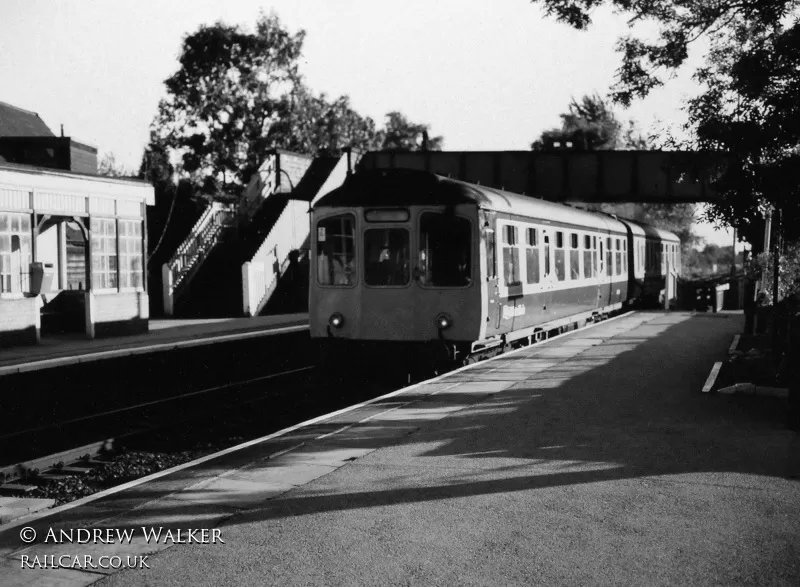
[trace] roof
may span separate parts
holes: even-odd
[[[423,171],[403,169],[363,170],[349,177],[343,185],[320,199],[314,207],[405,205],[437,205],[452,206],[471,203],[490,210],[565,223],[625,233],[625,225],[612,218],[556,203],[451,179]]]
[[[0,137],[51,137],[55,136],[54,134],[41,119],[38,114],[0,101]]]

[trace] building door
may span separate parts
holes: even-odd
[[[71,290],[85,290],[87,286],[86,240],[83,231],[77,222],[69,220],[65,223],[66,245],[66,260],[67,268],[66,273],[67,277],[64,289]]]

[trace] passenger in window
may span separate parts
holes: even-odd
[[[462,251],[460,256],[460,260],[458,264],[458,276],[457,285],[467,285],[471,283],[470,275],[469,260],[468,251]]]
[[[334,258],[334,285],[351,285],[353,282],[353,258],[343,260],[340,258]]]

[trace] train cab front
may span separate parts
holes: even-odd
[[[328,363],[369,364],[377,368],[409,361],[443,362],[455,359],[477,338],[481,320],[480,264],[475,243],[475,222],[466,206],[462,210],[432,206],[389,206],[385,207],[325,208],[313,213],[311,280],[309,307],[311,336],[319,342]]]

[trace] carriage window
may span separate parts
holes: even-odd
[[[580,279],[580,253],[578,249],[578,235],[572,232],[570,242],[570,279]]]
[[[517,285],[521,284],[520,273],[520,267],[519,250],[516,245],[518,241],[517,234],[517,227],[513,226],[505,226],[503,229],[503,255],[504,283],[506,286]]]
[[[533,228],[527,228],[527,235],[526,261],[527,279],[527,283],[532,284],[539,283],[540,279],[540,264],[537,229]]]
[[[622,271],[622,265],[621,244],[620,239],[615,239],[615,275],[621,275]]]
[[[380,228],[366,230],[364,234],[364,242],[365,284],[373,286],[400,286],[407,285],[410,280],[410,234],[408,230],[403,228]]]
[[[583,258],[583,276],[586,278],[590,278],[594,276],[592,271],[593,259],[592,261],[593,255],[591,243],[591,237],[587,235],[584,237]]]
[[[623,273],[627,273],[628,267],[627,245],[627,241],[623,239],[622,244],[622,269]]]
[[[355,223],[353,215],[348,214],[322,219],[317,224],[317,280],[320,285],[354,285],[356,278],[354,238]]]
[[[555,264],[556,279],[563,282],[566,278],[565,255],[565,251],[563,247],[564,241],[562,232],[558,231],[556,235]]]
[[[599,261],[597,249],[598,249],[597,238],[596,236],[592,238],[592,261],[593,277],[598,277],[599,273]]]
[[[471,225],[468,219],[449,213],[433,213],[429,212],[421,215],[418,265],[420,273],[420,283],[427,286],[440,287],[461,287],[469,284],[471,280]],[[490,272],[494,253],[494,233],[487,233],[487,254],[489,258]]]
[[[609,236],[606,239],[606,265],[605,274],[610,276],[614,276],[613,263],[612,240]]]

